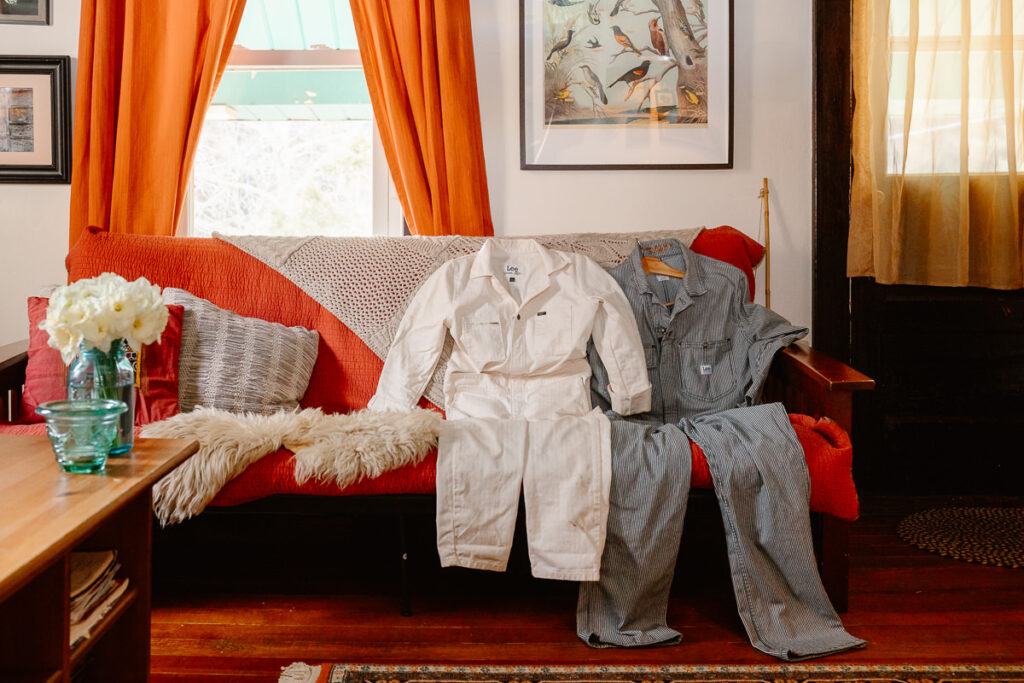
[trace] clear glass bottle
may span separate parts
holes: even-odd
[[[68,399],[112,399],[124,402],[128,410],[120,416],[118,432],[110,451],[111,457],[131,451],[134,439],[135,384],[135,370],[126,355],[126,343],[122,338],[112,341],[109,351],[105,353],[94,348],[80,347],[80,353],[68,368]]]

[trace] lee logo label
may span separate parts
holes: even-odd
[[[708,364],[702,364],[699,366],[700,374],[703,375],[710,375],[712,372],[712,365]]]

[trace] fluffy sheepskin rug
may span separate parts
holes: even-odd
[[[436,445],[441,414],[418,408],[409,413],[359,411],[348,414],[326,415],[318,408],[267,415],[237,414],[215,409],[199,407],[195,410],[146,426],[140,435],[150,438],[188,438],[200,441],[199,451],[154,486],[154,511],[162,525],[177,523],[201,512],[225,484],[257,460],[283,447],[295,452],[295,478],[301,484],[312,478],[334,482],[341,487],[421,460]]]

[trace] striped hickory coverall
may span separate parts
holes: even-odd
[[[794,660],[825,655],[865,645],[845,631],[824,591],[814,560],[809,519],[809,478],[803,451],[781,404],[756,405],[775,351],[807,334],[764,307],[749,302],[747,280],[738,268],[694,253],[674,240],[641,243],[626,261],[610,271],[632,306],[644,345],[647,369],[653,388],[651,411],[625,419],[617,414],[604,387],[607,375],[600,359],[592,355],[594,401],[611,416],[613,468],[608,533],[599,582],[581,583],[577,619],[579,637],[594,647],[676,644],[682,636],[666,624],[668,597],[680,541],[691,476],[690,438],[700,445],[707,458],[724,523],[733,585],[740,617],[754,648],[783,659]],[[682,279],[643,273],[641,256],[656,256],[686,274]]]
[[[455,340],[444,383],[446,417],[439,436],[437,471],[437,538],[441,564],[502,571],[507,566],[521,489],[525,500],[527,533],[533,574],[542,578],[597,581],[604,544],[611,472],[610,422],[601,410],[592,408],[589,386],[588,339],[604,362],[607,402],[620,415],[648,411],[651,389],[643,350],[629,303],[617,283],[597,263],[583,256],[545,249],[534,240],[488,239],[478,253],[449,261],[428,278],[411,300],[388,353],[376,393],[368,406],[374,410],[409,410],[416,404],[436,365],[448,332]]]

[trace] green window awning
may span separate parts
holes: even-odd
[[[233,117],[248,120],[325,120],[368,119],[373,115],[368,91],[362,70],[278,70],[226,71],[211,104],[230,107],[238,114]]]
[[[294,61],[263,65],[264,53],[253,62],[242,61],[226,69],[213,99],[210,117],[223,120],[369,120],[373,114],[363,71],[358,66],[358,57],[344,65],[337,65],[328,58],[323,65],[315,63],[319,55],[336,55],[338,50],[358,50],[349,0],[248,0],[235,42],[235,48],[244,51],[287,51],[293,54],[311,55],[313,65],[294,66]]]
[[[253,50],[358,49],[349,0],[248,0],[234,44]]]

